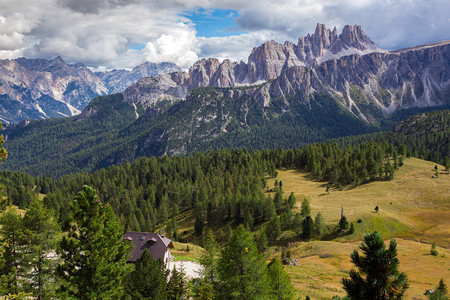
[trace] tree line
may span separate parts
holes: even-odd
[[[20,208],[26,208],[37,194],[44,194],[44,204],[56,213],[58,220],[63,223],[67,219],[69,204],[75,196],[80,186],[87,185],[91,186],[102,196],[102,201],[109,204],[127,230],[142,231],[153,231],[163,225],[168,225],[173,233],[179,214],[185,211],[192,211],[196,221],[196,233],[199,237],[206,225],[247,224],[251,227],[269,220],[283,212],[281,194],[276,192],[267,194],[267,179],[277,175],[277,168],[293,168],[306,169],[315,178],[336,186],[357,185],[371,180],[392,179],[397,168],[401,166],[405,154],[402,146],[398,149],[391,144],[370,142],[342,149],[335,143],[312,144],[299,149],[284,150],[280,148],[249,153],[246,149],[209,151],[188,157],[181,156],[152,158],[141,157],[132,163],[127,162],[90,173],[73,173],[57,179],[49,177],[34,177],[20,172],[2,171],[0,177],[1,182],[6,188],[9,200]]]

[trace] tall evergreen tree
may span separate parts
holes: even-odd
[[[276,215],[274,216],[273,216],[271,220],[267,223],[266,228],[266,235],[269,240],[270,241],[274,241],[280,236],[281,232],[281,227],[279,219]]]
[[[218,289],[220,293],[219,298],[222,299],[269,299],[270,288],[268,284],[269,280],[267,272],[267,267],[263,258],[258,252],[256,245],[249,232],[248,233],[241,224],[236,230],[221,253],[221,256],[218,262],[219,287]]]
[[[5,250],[3,254],[3,263],[0,270],[2,293],[10,293],[14,294],[19,292],[20,287],[19,280],[26,273],[27,269],[24,263],[24,250],[23,227],[23,219],[19,211],[14,206],[9,206],[2,214],[0,217],[0,232],[1,242],[5,244]]]
[[[187,284],[186,277],[183,267],[179,270],[176,269],[178,268],[173,268],[171,274],[170,273],[170,278],[167,284],[167,299],[170,300],[178,300],[183,299],[186,294],[187,290]]]
[[[261,229],[257,240],[257,248],[260,253],[262,253],[266,250],[268,245],[268,241],[266,233],[262,230]]]
[[[204,240],[204,250],[200,259],[200,262],[203,267],[202,275],[207,282],[212,283],[216,281],[217,274],[216,273],[217,266],[216,255],[218,250],[217,247],[217,242],[213,233],[211,229],[209,229],[206,236]]]
[[[294,288],[291,283],[290,277],[285,271],[281,262],[279,259],[273,259],[268,265],[268,270],[269,276],[271,283],[271,291],[272,289],[271,295],[272,299],[276,299],[280,300],[285,299],[292,299],[294,292]]]
[[[129,245],[122,241],[123,230],[109,205],[103,205],[94,190],[88,186],[84,186],[75,198],[71,206],[71,212],[69,216],[71,221],[68,231],[68,235],[64,237],[60,243],[60,255],[63,263],[58,266],[57,273],[64,281],[61,287],[61,292],[66,293],[79,299],[100,299],[119,298],[123,292],[122,282],[124,277],[131,268],[126,263],[128,257]]]
[[[302,203],[301,210],[301,214],[303,218],[305,218],[311,214],[311,208],[310,210],[309,200],[305,198],[304,199]]]
[[[359,272],[353,269],[349,273],[351,279],[345,278],[341,280],[349,298],[352,299],[383,300],[388,299],[401,299],[409,286],[407,280],[406,274],[398,272],[399,261],[397,257],[396,242],[392,239],[387,250],[379,232],[375,231],[364,235],[364,239],[360,246],[364,256],[360,256],[356,249],[351,255],[351,260],[359,270]]]
[[[57,238],[60,232],[59,226],[53,217],[53,212],[45,207],[42,201],[35,197],[32,202],[23,219],[24,231],[24,242],[26,249],[24,253],[27,266],[30,271],[24,276],[31,284],[34,296],[38,299],[50,298],[55,287],[55,279],[53,276],[57,262],[52,256],[57,247]]]
[[[434,293],[431,293],[428,297],[429,300],[449,300],[447,287],[442,277],[439,282],[435,288]]]
[[[302,225],[302,238],[306,240],[310,240],[314,235],[314,224],[312,218],[309,216],[308,216],[303,220]]]
[[[320,236],[323,234],[324,228],[324,220],[322,214],[319,212],[318,212],[315,218],[314,223],[314,232],[316,236]]]
[[[167,279],[169,271],[165,270],[164,264],[161,260],[155,261],[147,249],[141,254],[141,257],[136,262],[134,270],[126,277],[125,290],[127,295],[134,299],[159,299],[163,300],[167,299]]]

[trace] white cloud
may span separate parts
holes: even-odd
[[[340,29],[347,24],[359,24],[380,47],[391,49],[450,39],[450,20],[448,16],[450,1],[446,0],[417,1],[413,0],[276,0],[255,0],[251,1],[231,0],[79,0],[1,0],[0,5],[0,58],[14,58],[19,56],[52,58],[59,55],[69,62],[82,62],[93,68],[129,68],[148,59],[155,62],[170,60],[187,69],[198,58],[208,57],[229,58],[233,60],[246,60],[252,48],[272,38],[281,43],[287,40],[296,42],[299,37],[313,32],[317,23],[323,23],[331,28],[335,26]],[[197,37],[193,22],[180,14],[197,8],[212,9],[230,9],[238,11],[239,15],[235,20],[239,29],[246,33],[234,36],[205,38]],[[129,49],[132,44],[146,45],[144,49]]]
[[[186,69],[199,59],[197,54],[198,50],[196,46],[196,34],[195,30],[182,23],[179,23],[174,26],[166,33],[163,34],[154,41],[148,42],[145,47],[144,53],[148,61],[157,62],[161,62],[170,61],[175,63],[181,67]]]

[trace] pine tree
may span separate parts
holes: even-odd
[[[261,230],[259,234],[259,236],[257,240],[257,248],[259,252],[259,253],[263,253],[267,248],[268,244],[268,241],[266,233],[262,230]]]
[[[269,241],[274,241],[280,236],[281,232],[281,227],[279,219],[276,215],[274,216],[273,216],[271,220],[267,223],[266,228],[266,234]]]
[[[386,247],[379,233],[375,231],[364,235],[364,240],[359,247],[363,253],[361,257],[356,249],[351,255],[351,260],[359,270],[359,272],[353,269],[350,272],[350,279],[346,278],[342,280],[344,288],[347,294],[350,299],[366,299],[370,300],[399,299],[403,298],[405,292],[408,286],[406,274],[398,272],[399,261],[397,257],[396,242],[392,238],[388,250]]]
[[[197,214],[196,217],[194,227],[194,229],[196,236],[201,236],[203,232],[204,226],[204,224],[202,216],[199,214]]]
[[[204,250],[200,259],[200,263],[203,267],[201,274],[206,281],[213,284],[216,280],[217,275],[216,272],[217,266],[216,255],[218,250],[217,247],[217,242],[213,233],[211,229],[209,229],[206,236],[204,240]]]
[[[282,194],[281,189],[279,189],[277,188],[275,193],[273,201],[276,209],[280,209],[283,201],[282,198]]]
[[[348,222],[345,216],[346,215],[342,216],[339,222],[338,226],[340,231],[344,231],[347,230],[348,226]]]
[[[299,236],[301,231],[302,223],[302,217],[300,213],[297,213],[294,215],[293,226],[297,236]]]
[[[268,283],[267,267],[263,258],[258,252],[256,245],[249,232],[248,233],[241,224],[236,230],[221,253],[221,256],[218,262],[218,276],[220,281],[218,289],[220,292],[219,299],[268,299],[270,290]]]
[[[433,242],[431,246],[430,253],[431,255],[436,256],[438,255],[438,251],[436,249],[436,244]]]
[[[442,278],[441,278],[438,284],[435,288],[435,289],[434,293],[431,293],[428,297],[429,300],[447,300],[449,299],[448,294],[447,287],[445,283]]]
[[[271,284],[271,298],[280,300],[285,299],[292,299],[294,294],[294,288],[291,283],[290,277],[285,271],[281,262],[279,259],[273,259],[268,265],[268,271]]]
[[[316,236],[320,236],[323,234],[324,228],[324,220],[322,215],[319,211],[315,218],[314,223],[314,233]]]
[[[125,290],[127,295],[134,299],[159,299],[163,300],[167,299],[167,279],[169,271],[165,270],[164,264],[162,260],[155,261],[147,249],[141,254],[141,256],[136,262],[134,269],[126,278],[125,283]]]
[[[310,206],[309,204],[309,200],[305,198],[304,199],[302,203],[301,210],[301,216],[304,218],[308,216],[310,216],[311,212]]]
[[[5,244],[5,250],[3,254],[3,263],[0,270],[1,281],[0,284],[2,288],[2,294],[9,293],[15,294],[19,292],[19,286],[20,288],[19,280],[27,270],[24,264],[24,251],[23,223],[23,219],[18,210],[14,207],[10,205],[2,214],[0,218],[0,232],[1,242]]]
[[[91,187],[84,186],[75,198],[71,206],[70,218],[71,222],[67,235],[61,240],[59,253],[63,262],[57,269],[57,273],[64,281],[61,287],[61,292],[82,299],[94,299],[117,298],[124,292],[122,282],[125,275],[129,272],[130,266],[126,264],[130,245],[122,241],[123,230],[110,206],[101,203],[96,193]]]
[[[308,216],[303,220],[302,225],[302,238],[306,240],[310,240],[314,235],[314,224],[312,218],[309,216]]]
[[[35,197],[23,218],[24,230],[24,235],[25,245],[27,249],[25,253],[25,259],[28,267],[31,271],[27,273],[24,277],[28,279],[32,286],[34,295],[38,299],[48,298],[54,290],[54,285],[55,281],[53,277],[54,270],[56,269],[56,261],[51,257],[52,252],[56,250],[57,242],[56,237],[60,234],[59,226],[53,217],[53,212],[45,207],[42,201]]]
[[[182,266],[180,270],[178,270],[174,266],[171,273],[170,278],[167,284],[167,299],[170,300],[176,300],[183,299],[185,295],[187,292],[187,285],[186,276],[183,268]]]
[[[291,192],[288,199],[288,204],[291,209],[295,206],[296,202],[296,198],[293,192]]]

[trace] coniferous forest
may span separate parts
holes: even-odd
[[[425,123],[415,130],[423,134],[382,133],[343,138],[328,142],[309,144],[301,148],[285,150],[281,148],[263,150],[229,149],[201,152],[188,156],[143,157],[88,173],[71,173],[57,178],[46,176],[32,176],[22,172],[1,171],[0,179],[3,190],[0,219],[2,244],[0,292],[13,300],[32,296],[41,299],[63,298],[84,299],[181,299],[191,296],[197,299],[238,299],[250,294],[249,299],[293,299],[295,290],[281,263],[291,263],[290,253],[283,252],[282,260],[274,259],[267,264],[262,254],[271,246],[284,246],[295,241],[305,241],[323,237],[325,225],[320,212],[313,220],[308,200],[304,199],[299,213],[292,211],[297,200],[293,194],[285,195],[281,181],[270,187],[268,181],[277,176],[278,170],[300,170],[308,172],[312,180],[326,182],[327,190],[357,187],[375,181],[390,181],[409,157],[425,158],[445,165],[448,171],[448,121],[443,130],[428,130]],[[121,240],[125,231],[163,232],[174,241],[197,243],[205,247],[200,261],[204,268],[202,278],[188,282],[182,270],[166,270],[163,264],[144,254],[135,266],[125,264],[131,247]],[[396,279],[396,298],[401,298],[408,286],[404,272],[399,274],[394,241],[386,251],[379,235],[375,232],[366,236],[360,247],[367,257],[374,252],[366,247],[377,247],[389,254],[389,270]],[[352,299],[379,289],[362,282],[359,273],[352,271],[349,278],[343,281],[344,288]],[[341,219],[333,230],[336,236],[354,232],[354,223],[349,224],[343,213]],[[429,113],[429,120],[448,119],[448,111]],[[194,225],[192,229],[180,231],[178,222],[182,222],[189,217]],[[366,269],[356,252],[350,257],[363,273]],[[284,230],[290,230],[296,234],[279,239]],[[1,160],[7,159],[6,151],[1,147]],[[218,236],[211,233],[218,230],[229,232]]]

